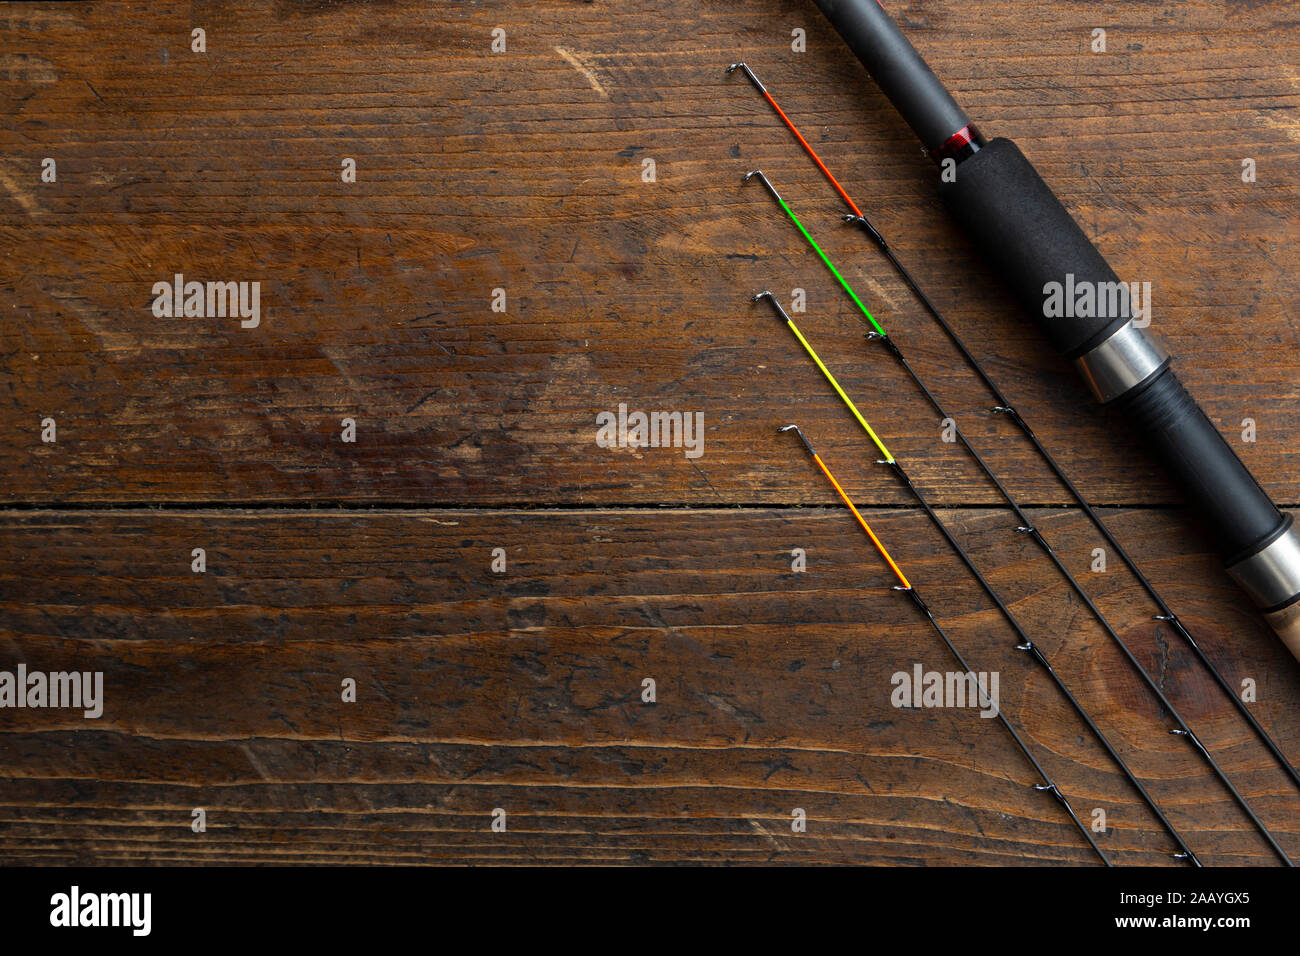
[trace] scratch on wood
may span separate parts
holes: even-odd
[[[777,841],[771,833],[756,819],[749,818],[748,821],[753,829],[765,839],[775,850],[782,851],[786,849],[781,843]]]
[[[263,781],[269,780],[270,778],[260,761],[255,757],[249,744],[244,744],[240,746],[242,751],[248,759],[249,763],[258,774]]]
[[[29,216],[33,215],[37,210],[37,205],[30,195],[19,186],[4,170],[0,167],[0,184],[18,203]]]
[[[610,97],[591,69],[586,66],[579,58],[561,46],[557,46],[553,49],[583,76],[600,96],[606,100]]]

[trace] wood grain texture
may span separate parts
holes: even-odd
[[[837,201],[751,88],[723,67],[747,56],[1053,447],[1099,500],[1125,503],[1173,500],[1137,441],[1093,409],[1070,369],[1052,357],[947,223],[933,194],[932,173],[903,126],[810,4],[625,5],[463,5],[285,3],[271,9],[230,3],[204,11],[210,52],[189,53],[189,6],[126,15],[107,5],[9,8],[10,80],[4,84],[5,246],[0,285],[9,380],[3,490],[12,500],[145,502],[154,500],[637,503],[830,502],[768,434],[791,410],[827,440],[856,443],[858,436],[787,337],[746,300],[757,288],[808,289],[807,330],[886,436],[954,501],[996,503],[992,489],[939,444],[939,426],[883,355],[868,356],[852,306],[760,190],[739,187],[744,171],[765,167],[960,419],[1040,503],[1065,500],[1008,423],[989,419],[987,397],[876,255],[837,220]],[[1017,139],[1125,277],[1153,282],[1159,326],[1212,419],[1235,433],[1244,416],[1259,421],[1260,441],[1237,448],[1282,502],[1300,502],[1291,436],[1298,417],[1289,311],[1300,290],[1294,169],[1300,156],[1295,36],[1275,6],[1176,5],[918,3],[900,12],[919,46],[985,128]],[[595,448],[595,414],[618,405],[704,412],[707,456],[695,466],[668,453],[633,455]],[[262,326],[242,331],[233,320],[154,318],[152,284],[180,272],[193,279],[262,281]],[[887,481],[852,488],[870,502],[907,503]],[[38,424],[47,414],[61,422],[58,448],[40,443]],[[352,447],[336,440],[341,417],[356,417],[362,438]],[[1108,26],[1111,54],[1085,52],[1095,25]],[[43,156],[59,159],[59,183],[39,184]],[[809,52],[789,52],[791,26],[809,30]],[[507,54],[489,53],[492,27],[507,29]],[[341,158],[358,159],[358,183],[340,182]],[[1257,159],[1259,182],[1240,182],[1243,155]],[[506,289],[508,313],[490,311],[493,288]],[[587,64],[604,96],[556,48]],[[656,159],[657,183],[641,182],[642,159]]]
[[[145,513],[8,515],[0,525],[5,655],[56,670],[73,666],[105,672],[105,715],[93,723],[67,711],[7,710],[1,844],[9,860],[331,862],[730,861],[925,863],[1091,863],[1090,853],[1000,726],[971,710],[897,709],[889,703],[894,672],[954,667],[842,510],[814,509],[278,514]],[[1062,621],[1066,585],[1000,513],[976,509],[945,513],[1031,633],[1192,845],[1211,863],[1269,863],[1267,850],[1097,630],[1076,605]],[[974,667],[1001,672],[1001,705],[1082,814],[1105,808],[1112,830],[1101,839],[1119,863],[1169,863],[1170,841],[1102,751],[915,511],[886,509],[871,514]],[[1116,530],[1164,555],[1152,570],[1231,677],[1259,680],[1258,716],[1294,752],[1297,665],[1248,613],[1233,609],[1231,587],[1207,555],[1181,552],[1177,522],[1142,510],[1117,515]],[[1143,620],[1141,595],[1121,570],[1089,576],[1102,607],[1129,623],[1122,632],[1265,819],[1300,851],[1300,798],[1172,634]],[[1089,536],[1078,515],[1054,509],[1035,516],[1076,571],[1087,567]],[[190,572],[191,548],[207,547],[208,573]],[[791,548],[808,548],[808,571],[790,573]],[[207,810],[209,833],[190,833],[192,808]],[[790,833],[793,808],[809,813],[808,834]],[[491,548],[507,549],[507,572],[490,573]],[[489,831],[494,808],[507,809],[507,834]],[[344,677],[357,680],[357,703],[339,701]],[[640,701],[643,678],[656,680],[657,703]],[[1192,569],[1210,584],[1194,588],[1177,568]]]
[[[889,360],[865,343],[851,304],[746,171],[764,168],[1052,542],[1292,855],[1300,854],[1300,797],[1112,554],[1107,573],[1087,572],[1100,538],[881,260],[839,221],[837,200],[751,87],[723,68],[742,57],[757,71],[1086,494],[1093,498],[1231,682],[1257,681],[1256,716],[1298,760],[1300,669],[1235,592],[1139,440],[1089,399],[946,220],[913,137],[809,3],[777,0],[701,4],[313,2],[0,5],[0,507],[0,667],[102,669],[109,708],[97,723],[62,712],[0,709],[0,860],[29,863],[681,862],[1090,864],[1096,861],[997,722],[963,711],[894,709],[888,699],[894,671],[953,666],[793,442],[775,427],[797,419],[980,669],[1000,672],[1004,708],[1083,815],[1104,807],[1116,863],[1173,864],[1170,840],[888,473],[791,339],[749,296],[761,288],[808,291],[802,327],[1194,849],[1212,864],[1273,864],[1274,858],[1058,576]],[[923,54],[985,131],[1015,138],[1124,278],[1153,283],[1156,321],[1189,388],[1280,504],[1300,505],[1294,304],[1299,298],[1300,33],[1294,4],[914,1],[889,5]],[[704,413],[705,455],[597,447],[596,414],[619,406]],[[261,282],[261,323],[152,315],[153,283],[186,278]],[[1087,51],[1093,28],[1107,29],[1108,54]],[[338,701],[344,676],[358,680],[358,703]],[[491,548],[507,549],[508,572],[488,571]],[[808,549],[808,572],[789,571],[793,547]],[[194,807],[209,811],[208,833],[189,831]],[[658,703],[640,703],[642,678],[657,680]],[[508,810],[508,832],[489,831],[492,808]],[[207,549],[208,572],[189,571],[192,548]],[[808,833],[791,833],[792,808],[808,811]],[[206,29],[207,53],[190,52],[192,28]],[[807,30],[808,52],[791,52],[791,29]],[[58,182],[40,182],[43,158],[57,160]],[[58,443],[41,442],[43,418],[57,420]],[[357,182],[340,181],[342,158],[357,160]],[[1238,441],[1243,418],[1257,422],[1257,442]],[[356,419],[357,442],[340,441],[341,419]],[[506,30],[506,53],[489,52],[494,27]]]

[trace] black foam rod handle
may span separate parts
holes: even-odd
[[[976,243],[1011,287],[1037,325],[1059,352],[1076,359],[1130,320],[1131,306],[1127,296],[1111,295],[1120,289],[1119,278],[1013,141],[999,137],[941,176],[939,194],[967,235]],[[1091,308],[1075,309],[1075,289],[1094,289]],[[1045,302],[1050,301],[1059,287],[1059,308],[1045,309]],[[1100,303],[1095,290],[1102,291]]]
[[[996,139],[954,167],[955,177],[941,177],[940,195],[966,234],[972,239],[1025,306],[1026,311],[1057,350],[1071,358],[1087,357],[1132,319],[1132,307],[1119,278],[1016,145],[1008,139]],[[1284,529],[1284,517],[1179,381],[1166,360],[1152,365],[1148,374],[1113,396],[1114,404],[1148,436],[1152,448],[1191,499],[1230,564],[1258,550]],[[1086,299],[1073,293],[1092,290]]]

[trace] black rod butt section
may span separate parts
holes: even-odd
[[[969,119],[892,19],[876,0],[815,0],[817,6],[858,58],[876,83],[914,131],[928,152],[936,157],[949,141],[972,125]]]

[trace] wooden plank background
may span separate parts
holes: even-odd
[[[1211,864],[1277,862],[1079,603],[885,355],[871,351],[850,303],[746,171],[761,166],[807,223],[1293,856],[1300,856],[1300,796],[1112,554],[1104,574],[1089,571],[1098,536],[883,262],[838,220],[837,200],[731,61],[750,62],[1233,682],[1257,682],[1256,717],[1300,760],[1300,668],[1246,607],[1137,436],[1092,403],[945,219],[918,144],[810,3],[788,0],[723,3],[280,2],[0,5],[0,384],[0,668],[103,670],[107,709],[97,722],[57,710],[0,710],[0,861],[30,863],[642,862],[1095,863],[1002,728],[967,711],[893,709],[890,674],[953,667],[781,424],[801,423],[979,670],[999,670],[1003,706],[1081,812],[1107,811],[1102,843],[1119,863],[1171,864],[1172,843],[950,554],[753,292],[807,290],[806,332],[1189,842]],[[1300,291],[1296,172],[1300,151],[1299,4],[913,1],[889,6],[984,131],[1016,139],[1125,278],[1153,283],[1155,321],[1189,387],[1280,504],[1300,507],[1294,304]],[[704,413],[704,455],[597,447],[596,414],[619,406]],[[262,320],[154,317],[152,286],[178,273],[200,281],[260,281]],[[358,702],[340,702],[343,678],[357,680]],[[807,550],[807,572],[791,572],[791,549]],[[1089,52],[1096,27],[1106,29],[1108,53]],[[656,680],[658,702],[640,702],[643,678]]]

